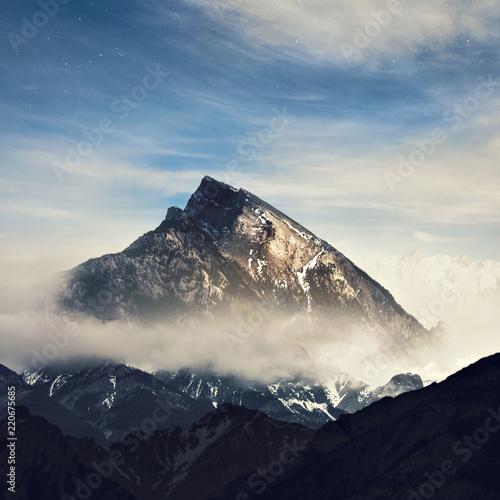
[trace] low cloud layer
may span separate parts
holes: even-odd
[[[477,310],[478,315],[460,319],[461,329],[454,326],[438,335],[442,341],[434,346],[424,346],[406,351],[396,350],[376,336],[364,331],[352,332],[334,331],[335,319],[331,321],[332,328],[327,327],[312,329],[306,315],[289,316],[259,307],[245,317],[225,317],[212,320],[193,320],[190,325],[181,326],[166,322],[146,325],[123,321],[102,322],[88,317],[79,319],[57,316],[48,309],[40,310],[39,289],[37,293],[25,294],[22,308],[19,295],[13,298],[18,307],[13,310],[6,301],[0,311],[0,341],[3,347],[0,362],[17,371],[39,369],[55,361],[97,356],[125,362],[149,371],[162,369],[177,370],[181,368],[210,369],[222,375],[229,374],[269,383],[285,379],[299,379],[308,382],[330,379],[343,372],[373,385],[385,384],[394,374],[411,372],[420,374],[424,380],[440,380],[464,366],[494,352],[496,344],[494,334],[500,324],[487,315],[488,304]]]

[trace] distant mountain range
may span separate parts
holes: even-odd
[[[117,440],[134,429],[168,429],[176,426],[187,428],[213,409],[227,403],[258,410],[275,419],[317,428],[347,412],[354,412],[386,396],[394,397],[404,392],[421,388],[423,384],[418,375],[400,374],[381,387],[371,387],[344,374],[323,384],[304,385],[298,382],[283,381],[270,385],[245,381],[234,377],[220,377],[211,372],[196,373],[186,370],[175,372],[159,372],[153,375],[122,363],[107,362],[100,364],[79,362],[71,364],[55,364],[40,370],[19,375],[0,364],[0,372],[0,418],[6,415],[7,386],[16,386],[18,403],[28,407],[32,413],[42,416],[59,427],[66,434],[76,437],[91,437],[101,444]]]
[[[473,262],[464,255],[455,258],[440,254],[430,257],[419,249],[409,254],[400,256],[373,255],[364,262],[363,266],[376,280],[389,289],[399,303],[414,315],[428,328],[435,326],[439,320],[449,320],[456,316],[456,312],[465,309],[472,312],[479,307],[483,311],[485,306],[498,304],[500,297],[500,262],[481,260]],[[451,310],[454,314],[448,314]]]
[[[249,382],[233,377],[221,377],[211,373],[196,373],[186,369],[175,373],[161,372],[154,374],[177,390],[195,399],[205,399],[211,401],[215,407],[225,403],[244,406],[253,409],[257,409],[275,419],[290,422],[300,423],[311,428],[319,428],[327,421],[336,419],[345,412],[352,413],[386,396],[394,397],[404,392],[422,388],[423,384],[419,375],[403,374],[395,376],[385,385],[378,387],[372,387],[365,383],[356,380],[345,373],[322,383],[306,385],[299,382],[282,381],[272,384]]]
[[[68,437],[43,418],[31,415],[25,407],[17,407],[17,499],[44,500],[79,498],[137,500],[239,500],[256,498],[277,500],[314,498],[357,499],[424,498],[497,500],[500,486],[498,447],[500,443],[500,409],[498,399],[500,372],[500,353],[482,360],[437,384],[393,398],[385,398],[351,415],[345,415],[314,432],[300,425],[273,420],[256,410],[223,404],[187,429],[156,430],[149,433],[137,431],[106,447],[97,446],[93,440]],[[0,422],[0,461],[7,464],[7,420]],[[0,487],[6,492],[7,475],[1,476]],[[13,376],[3,371],[5,377]]]

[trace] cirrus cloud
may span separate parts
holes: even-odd
[[[472,38],[476,41],[485,42],[498,37],[495,20],[500,17],[497,3],[493,1],[472,2],[465,0],[450,2],[443,0],[425,0],[418,2],[391,0],[364,0],[356,2],[312,0],[306,2],[282,0],[270,2],[263,0],[246,1],[232,0],[188,0],[202,8],[215,19],[221,20],[245,36],[256,49],[271,48],[289,57],[318,62],[322,61],[345,62],[346,58],[342,46],[348,44],[355,45],[355,35],[360,31],[368,31],[368,41],[350,62],[373,62],[373,58],[385,57],[396,58],[404,56],[414,59],[423,47],[435,54],[440,54],[443,45],[458,37]],[[395,12],[382,20],[378,15],[382,10]],[[380,28],[365,28],[373,20]],[[442,50],[443,58],[449,59],[450,53]]]
[[[414,238],[419,241],[426,243],[448,243],[461,242],[470,241],[470,239],[466,238],[446,237],[442,237],[433,235],[425,232],[419,231],[414,231]]]

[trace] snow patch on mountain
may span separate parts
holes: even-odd
[[[111,394],[103,400],[102,404],[109,410],[112,406],[116,395],[116,393],[112,393],[114,394]]]
[[[49,397],[52,397],[56,391],[62,387],[65,383],[69,377],[66,375],[60,375],[54,380],[50,386],[48,394]]]
[[[322,244],[321,240],[313,235],[314,234],[309,234],[299,230],[290,224],[287,220],[283,220],[283,221],[288,227],[302,238],[306,240],[307,241],[312,241],[314,245],[319,246]]]
[[[312,299],[310,293],[310,284],[306,280],[307,272],[315,268],[317,264],[319,257],[326,251],[323,247],[320,252],[304,266],[300,272],[297,272],[297,276],[301,287],[307,297],[308,302],[307,311],[310,314],[312,310]]]
[[[37,383],[41,383],[48,382],[50,379],[47,375],[43,370],[40,370],[36,371],[32,371],[34,372],[27,371],[23,372],[21,376],[25,382],[27,384],[31,386],[37,385]]]

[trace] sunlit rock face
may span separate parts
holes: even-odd
[[[251,310],[256,301],[269,303],[274,310],[287,316],[298,315],[307,327],[346,333],[354,329],[400,344],[421,340],[429,334],[417,321],[400,307],[391,294],[328,243],[261,199],[242,189],[236,189],[206,176],[183,210],[176,207],[169,208],[165,219],[155,230],[145,234],[120,253],[90,260],[69,272],[64,281],[58,302],[67,310],[82,311],[105,320],[139,318],[150,320],[167,317],[192,321],[200,315],[212,318],[222,315]]]

